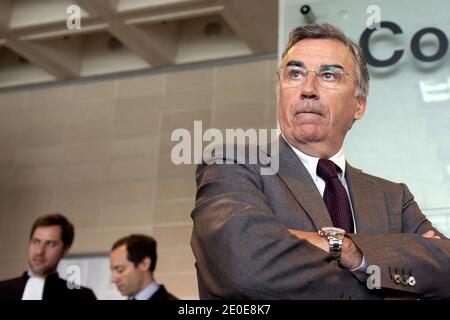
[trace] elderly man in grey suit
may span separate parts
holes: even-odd
[[[200,298],[205,299],[381,299],[389,297],[438,298],[450,298],[450,241],[437,231],[423,214],[406,186],[366,174],[348,164],[343,151],[344,138],[355,120],[362,118],[366,108],[369,74],[360,48],[335,27],[327,24],[314,24],[292,30],[279,67],[278,117],[282,134],[279,138],[279,150],[267,152],[266,157],[279,157],[279,170],[271,175],[261,175],[262,163],[254,164],[236,162],[232,164],[220,164],[213,160],[224,157],[219,154],[197,167],[197,195],[192,217],[194,223],[191,244],[196,261]]]

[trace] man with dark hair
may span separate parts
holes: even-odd
[[[196,260],[200,299],[375,299],[407,295],[418,298],[450,298],[450,241],[437,231],[421,211],[405,184],[392,182],[366,174],[347,163],[343,148],[344,140],[354,121],[362,118],[366,109],[369,75],[360,47],[334,26],[327,24],[314,24],[293,29],[278,69],[278,116],[281,132],[278,140],[279,150],[272,152],[270,147],[259,150],[261,159],[278,158],[279,170],[271,175],[261,173],[271,169],[266,162],[257,164],[239,162],[234,158],[216,154],[197,167],[197,185],[196,205],[191,215],[194,223],[191,244]]]
[[[121,294],[128,297],[131,300],[177,300],[177,298],[167,291],[164,286],[156,282],[153,275],[156,265],[157,258],[156,245],[156,241],[151,237],[143,235],[134,234],[117,240],[112,247],[110,255],[110,266],[112,274],[112,280],[116,285]]]
[[[34,223],[32,227],[29,240],[28,255],[29,270],[20,277],[0,282],[0,299],[5,300],[96,300],[95,295],[91,289],[82,287],[77,284],[70,284],[65,280],[59,278],[57,271],[57,267],[60,260],[68,251],[72,244],[74,237],[74,227],[63,215],[56,213],[39,217]]]

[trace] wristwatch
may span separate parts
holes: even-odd
[[[322,227],[318,232],[319,235],[327,239],[329,243],[329,251],[333,259],[340,260],[340,258],[342,250],[343,241],[345,234],[345,230],[341,229],[342,228],[330,227]]]

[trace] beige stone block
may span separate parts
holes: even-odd
[[[101,81],[90,81],[86,83],[78,84],[73,85],[72,92],[72,101],[83,100],[109,99],[115,97],[116,85],[116,80],[103,80]]]
[[[196,300],[199,298],[198,293],[198,289],[197,278],[195,273],[184,274],[170,273],[158,273],[158,270],[156,269],[155,277],[157,281],[165,285],[166,289],[180,299],[185,300]]]
[[[266,95],[265,97],[266,101],[270,100],[275,101],[277,100],[278,84],[278,82],[276,78],[275,80],[273,80],[265,82],[266,90]],[[277,104],[278,103],[275,103],[275,107]]]
[[[213,94],[212,90],[199,89],[199,90],[186,91],[182,92],[174,92],[165,96],[165,101],[164,106],[165,110],[171,110],[194,109],[208,109],[212,108],[213,102]]]
[[[36,212],[37,208],[30,208],[29,202],[25,203],[12,203],[12,201],[8,199],[6,203],[7,210],[2,218],[2,226],[1,231],[4,236],[15,234],[21,229],[28,229],[28,237],[32,225],[36,218]],[[25,238],[21,240],[25,244],[28,238]],[[23,199],[27,199],[26,197],[22,197]]]
[[[102,162],[107,161],[109,156],[109,143],[106,141],[101,141],[97,142],[86,143],[78,144],[74,144],[68,145],[64,148],[63,159],[63,163],[72,163],[95,162],[97,161]]]
[[[167,90],[168,94],[176,92],[183,92],[193,90],[203,90],[207,89],[211,90],[213,86],[213,68],[201,68],[201,69],[173,72],[169,72],[167,75]]]
[[[11,227],[5,230],[6,233],[15,232],[15,229],[24,227],[26,228],[31,227],[31,225],[38,216],[44,214],[54,211],[53,202],[54,194],[54,190],[52,186],[45,187],[44,185],[39,185],[37,186],[12,186],[7,190],[6,197],[6,210],[4,213],[5,224]]]
[[[117,139],[110,142],[110,154],[111,158],[136,157],[154,156],[158,154],[159,138],[159,134],[152,134],[154,135],[147,136],[135,137],[123,139]]]
[[[11,185],[11,181],[14,181],[16,172],[17,172],[17,169],[15,168],[0,169],[0,194],[3,194],[7,189],[8,191]]]
[[[155,180],[120,180],[118,181],[112,181],[108,183],[107,187],[106,200],[105,200],[107,204],[134,203],[138,202],[151,201],[153,198],[155,190]]]
[[[153,225],[153,234],[154,238],[158,241],[158,245],[161,250],[166,247],[182,247],[184,246],[189,247],[190,240],[192,231],[192,223],[187,225],[176,225],[170,226],[172,225],[163,226]]]
[[[180,272],[195,272],[195,266],[194,268],[195,259],[193,255],[192,251],[190,247],[182,247],[180,248],[163,248],[158,251],[158,257],[156,269],[159,273],[167,273],[171,272],[175,273]]]
[[[40,127],[27,129],[27,128],[24,129],[19,139],[21,146],[42,146],[55,145],[60,144],[62,140],[63,128],[63,124],[58,124],[56,125],[46,126],[44,125]]]
[[[63,140],[65,144],[72,143],[76,143],[89,142],[109,139],[112,134],[112,127],[111,123],[109,119],[93,119],[95,120],[90,120],[84,123],[76,124],[69,125],[64,128]]]
[[[111,121],[112,117],[113,107],[115,101],[111,99],[109,100],[104,100],[82,101],[76,101],[72,102],[70,107],[68,110],[68,124],[72,125],[75,124],[81,124],[92,121],[97,120],[106,120]]]
[[[101,199],[97,200],[91,200],[75,202],[68,199],[64,201],[59,201],[55,206],[55,211],[59,212],[67,217],[73,224],[76,230],[79,228],[95,228],[99,227],[99,223],[100,217],[103,207]]]
[[[93,163],[74,164],[66,165],[61,168],[61,182],[65,183],[96,182],[102,182],[107,180],[108,174],[108,162],[91,162]]]
[[[279,61],[278,63],[277,59],[270,59],[265,61],[267,73],[268,77],[267,80],[270,80],[272,75],[273,75],[273,78],[277,79],[277,77],[276,73],[278,69]]]
[[[15,184],[23,186],[38,186],[47,187],[54,186],[58,182],[60,173],[58,167],[54,166],[35,166],[31,167],[24,167],[19,170],[17,170],[16,175]]]
[[[152,208],[151,201],[145,201],[147,202],[132,203],[106,204],[100,219],[100,225],[104,227],[115,226],[125,226],[146,225],[151,224],[153,219],[152,214]]]
[[[157,173],[158,179],[164,178],[168,178],[189,179],[194,179],[195,175],[195,166],[197,165],[191,164],[177,164],[179,165],[173,163],[170,154],[160,154],[158,158],[158,166]]]
[[[213,127],[223,127],[232,129],[235,128],[239,128],[243,126],[243,124],[259,124],[267,122],[266,115],[266,109],[264,101],[260,103],[256,102],[250,102],[225,105],[215,109],[213,113]]]
[[[54,210],[66,215],[74,224],[76,228],[93,228],[99,226],[99,221],[103,206],[105,188],[104,183],[82,183],[62,184],[56,192],[54,204]]]
[[[24,259],[26,261],[28,249],[28,244],[31,228],[31,223],[27,228],[23,227],[16,227],[14,232],[10,232],[6,234],[2,234],[0,237],[0,257],[13,259],[14,258]],[[26,270],[20,271],[22,272]]]
[[[0,266],[1,264],[0,273],[0,280],[4,280],[21,276],[27,269],[28,267],[26,256],[17,258],[5,257],[1,257],[0,260]]]
[[[58,145],[56,146],[28,147],[19,147],[16,152],[16,164],[19,166],[47,166],[56,165],[61,162],[64,148]]]
[[[277,116],[277,101],[275,97],[273,98],[275,99],[268,99],[266,102],[266,114],[267,124],[272,126],[273,128],[277,128],[278,119]]]
[[[233,86],[264,82],[266,79],[266,63],[263,59],[262,61],[258,61],[245,63],[241,63],[230,65],[222,66],[216,68],[216,86],[219,90],[226,86],[233,85]]]
[[[159,146],[159,153],[168,154],[172,153],[171,152],[173,147],[178,144],[182,141],[181,139],[173,141],[171,141],[172,133],[171,131],[164,131],[166,132],[161,132],[160,134],[159,141],[160,139]],[[189,130],[191,137],[191,140],[193,137],[193,130],[188,128],[185,128]]]
[[[1,103],[0,114],[16,113],[23,109],[25,105],[27,100],[28,92],[26,91],[21,91],[17,92],[6,92],[0,93],[0,99]]]
[[[16,131],[18,130],[21,119],[20,118],[21,113],[17,110],[16,112],[8,112],[0,113],[0,128],[4,131],[8,132],[9,131]],[[3,109],[3,105],[2,107],[1,105],[0,110]],[[0,104],[3,103],[0,99]]]
[[[158,132],[161,124],[162,96],[147,96],[145,97],[126,98],[117,100],[114,111],[114,118],[113,122],[114,126],[114,137],[119,138],[123,138],[135,136],[143,136]]]
[[[223,87],[219,89],[214,91],[214,104],[217,108],[217,106],[233,104],[249,102],[255,102],[262,103],[265,101],[266,93],[266,86],[263,81],[260,83],[248,84],[244,85],[234,86],[236,85]]]
[[[2,148],[2,150],[0,153],[0,169],[4,169],[13,168],[15,164],[15,154],[16,148],[12,147],[4,147],[6,148]]]
[[[42,107],[37,109],[28,109],[21,113],[20,126],[26,129],[28,128],[65,125],[68,114],[68,108],[63,106],[59,108],[50,107],[46,108]]]
[[[71,91],[71,87],[67,85],[59,86],[49,87],[41,89],[30,90],[28,98],[27,109],[45,108],[52,107],[58,108],[66,106],[68,104]]]
[[[155,205],[154,214],[154,223],[187,223],[191,221],[190,215],[194,207],[195,199],[194,195],[192,195],[192,199],[183,200],[163,201],[156,201]]]
[[[19,131],[17,130],[12,129],[8,130],[3,128],[0,128],[0,147],[1,149],[5,148],[9,148],[16,147],[19,141],[20,135]]]
[[[56,202],[57,206],[60,202],[72,203],[91,202],[97,202],[101,204],[105,198],[106,182],[77,182],[75,183],[69,183],[61,184],[56,191]]]
[[[191,179],[173,178],[158,178],[156,186],[156,199],[163,201],[168,201],[178,199],[191,199],[195,197],[196,189],[195,177],[193,175]]]
[[[164,94],[165,90],[166,74],[158,74],[154,75],[150,75],[130,77],[123,79],[118,80],[118,97],[133,97],[148,95],[160,95]]]
[[[140,157],[138,158],[123,158],[111,161],[109,172],[109,176],[111,180],[117,180],[140,179],[147,179],[156,177],[156,169],[157,165],[155,157]]]
[[[100,228],[77,228],[75,235],[74,242],[68,254],[79,254],[100,253],[104,253],[109,252],[109,248],[103,241],[101,232]]]
[[[168,112],[163,114],[162,123],[162,131],[171,133],[175,130],[180,128],[184,128],[188,130],[194,130],[194,121],[202,121],[202,127],[206,129],[210,127],[211,111],[209,110],[184,110],[182,111],[172,112]]]

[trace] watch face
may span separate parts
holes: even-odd
[[[325,227],[321,229],[329,235],[343,235],[345,234],[345,230],[341,229],[342,228],[330,227]]]

